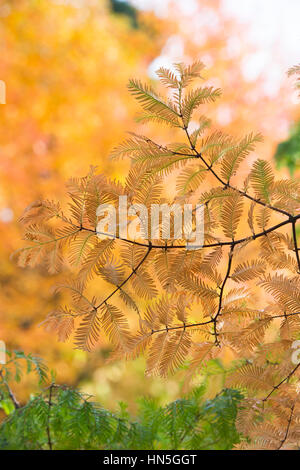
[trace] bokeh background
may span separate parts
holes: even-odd
[[[28,270],[18,268],[10,258],[11,253],[22,246],[22,232],[18,220],[24,208],[34,200],[42,198],[65,200],[65,181],[72,176],[85,176],[91,163],[111,177],[121,178],[127,165],[109,161],[109,152],[125,135],[128,130],[150,134],[162,142],[172,139],[171,130],[164,132],[154,125],[149,130],[135,123],[134,116],[139,108],[127,92],[126,84],[130,77],[156,81],[155,69],[180,61],[202,60],[207,66],[205,77],[208,83],[224,90],[222,97],[215,106],[206,109],[218,128],[237,136],[253,131],[262,131],[266,141],[258,149],[259,155],[270,160],[282,175],[299,175],[300,109],[293,83],[286,75],[287,69],[300,61],[300,0],[131,0],[0,0],[0,79],[6,83],[6,104],[0,106],[0,339],[5,341],[8,349],[19,349],[42,356],[57,373],[57,381],[77,386],[92,394],[107,407],[114,409],[119,400],[129,402],[130,409],[135,410],[134,400],[145,393],[164,401],[175,399],[181,392],[181,374],[167,380],[144,377],[144,359],[128,362],[105,363],[110,346],[104,338],[95,352],[89,354],[74,349],[71,343],[63,344],[39,326],[49,311],[60,303],[59,296],[51,293],[50,287],[58,281],[59,276],[51,276],[42,269]],[[19,398],[24,401],[33,388],[30,376],[18,391]],[[246,162],[240,174],[242,181],[255,156]]]

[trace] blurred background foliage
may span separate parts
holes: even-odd
[[[277,150],[276,148],[275,158],[278,168],[286,167],[289,171],[291,176],[294,176],[296,170],[298,170],[300,166],[300,124],[299,122],[292,127],[289,137],[278,145]]]
[[[160,399],[164,403],[180,396],[183,371],[167,380],[144,377],[144,361],[105,363],[110,347],[104,337],[96,352],[89,354],[75,350],[70,343],[62,344],[39,326],[48,312],[58,305],[62,299],[51,293],[50,287],[59,280],[59,276],[50,276],[41,269],[20,270],[10,258],[10,254],[22,245],[20,228],[17,221],[24,208],[34,200],[44,198],[64,200],[65,192],[64,183],[70,176],[85,176],[91,163],[113,178],[122,178],[128,163],[114,163],[109,160],[109,151],[123,138],[127,130],[144,133],[144,126],[133,121],[138,108],[127,92],[126,83],[131,76],[156,81],[154,70],[177,61],[201,60],[208,66],[204,76],[209,85],[223,88],[224,94],[217,106],[202,108],[221,130],[240,136],[249,131],[262,131],[266,142],[258,148],[261,156],[272,160],[274,154],[282,175],[292,172],[297,176],[300,132],[299,123],[288,138],[289,127],[299,118],[299,110],[292,98],[292,87],[284,75],[285,66],[274,48],[274,61],[282,69],[281,85],[276,87],[265,81],[263,73],[251,75],[251,64],[247,67],[249,54],[255,54],[255,48],[247,40],[246,27],[223,13],[220,0],[195,0],[196,11],[183,13],[178,1],[168,2],[168,14],[163,16],[137,8],[137,3],[118,0],[8,0],[0,2],[0,79],[5,81],[7,89],[6,104],[0,107],[0,259],[0,339],[5,341],[9,349],[19,349],[42,356],[50,367],[55,366],[58,382],[78,387],[96,396],[104,406],[113,408],[118,401],[125,400],[134,411],[136,398],[144,394]],[[213,395],[222,385],[222,372],[233,359],[224,352],[223,363],[213,364],[215,379],[209,394]],[[163,131],[153,124],[149,132],[160,141],[174,140],[170,130]],[[32,388],[30,376],[17,392],[21,400],[26,400]],[[254,154],[237,177],[242,179],[255,158]]]

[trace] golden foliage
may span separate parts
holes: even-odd
[[[300,293],[300,264],[296,225],[300,217],[300,187],[298,182],[286,180],[276,181],[270,163],[259,158],[255,161],[242,188],[231,183],[241,163],[261,140],[260,134],[251,134],[238,141],[216,130],[209,131],[209,120],[199,115],[199,127],[191,134],[188,126],[203,103],[215,102],[221,91],[206,87],[190,88],[192,81],[201,79],[202,63],[198,62],[191,65],[175,64],[175,72],[161,67],[158,73],[161,83],[172,91],[172,98],[165,99],[152,88],[136,80],[130,80],[129,89],[144,110],[142,121],[152,120],[170,125],[180,130],[187,141],[161,145],[144,136],[133,134],[113,152],[113,157],[130,157],[132,164],[125,182],[110,181],[92,167],[86,178],[71,180],[68,185],[70,202],[67,216],[58,204],[51,201],[37,201],[26,209],[21,219],[25,227],[25,238],[31,243],[17,254],[20,266],[32,266],[44,263],[51,273],[61,268],[73,270],[75,280],[64,285],[71,293],[71,307],[60,308],[50,314],[46,322],[47,328],[57,332],[60,340],[66,340],[74,331],[76,347],[90,351],[95,346],[104,331],[115,347],[114,357],[136,358],[140,353],[147,356],[147,373],[166,377],[191,359],[188,375],[188,382],[208,359],[217,357],[223,349],[228,348],[238,354],[242,362],[227,379],[228,385],[241,387],[249,396],[245,401],[239,418],[240,428],[249,433],[258,448],[283,448],[299,442],[297,395],[294,383],[299,373],[298,365],[294,367],[288,354],[293,339],[299,335]],[[184,240],[151,240],[150,236],[132,239],[121,236],[119,232],[104,241],[98,239],[96,209],[100,203],[116,203],[119,195],[127,195],[131,203],[143,203],[148,209],[153,204],[170,202],[163,191],[166,185],[174,183],[175,177],[181,203],[189,203],[193,198],[204,205],[204,246],[197,250],[188,250]],[[100,276],[113,287],[110,293],[97,292],[97,298],[91,294],[94,287],[92,277]],[[135,327],[128,323],[126,305],[137,313]],[[262,305],[262,288],[266,292],[270,301],[269,305]],[[248,224],[246,233],[241,231],[242,216]],[[278,334],[270,341],[269,330],[272,326]],[[247,428],[247,412],[254,419]],[[117,295],[125,305],[119,307]],[[286,424],[286,432],[282,431],[282,423]]]

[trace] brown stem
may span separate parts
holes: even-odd
[[[296,222],[294,218],[292,222],[292,227],[293,239],[296,256],[298,267],[298,274],[300,274],[300,260],[298,247],[297,243],[296,226]]]
[[[141,266],[144,262],[150,253],[150,252],[152,248],[151,242],[148,246],[148,250],[147,252],[138,264],[132,271],[128,277],[119,285],[117,286],[115,290],[104,299],[99,305],[95,307],[95,310],[97,310],[104,304],[117,292],[124,286],[137,271]]]
[[[185,329],[193,327],[206,325],[214,322],[213,318],[209,320],[204,322],[198,323],[189,324],[185,324],[173,327],[167,327],[160,329],[156,330],[152,330],[151,333],[152,334],[158,333],[166,331],[167,332],[172,330]]]
[[[265,317],[268,318],[272,319],[281,318],[286,318],[291,316],[298,315],[300,314],[300,312],[295,312],[291,313],[286,313],[281,315],[277,315],[269,317]],[[265,319],[264,317],[263,319]]]
[[[283,379],[276,385],[275,385],[269,393],[269,394],[261,401],[266,402],[271,395],[285,382],[291,378],[296,371],[300,366],[300,361],[293,370]]]
[[[220,289],[219,301],[218,310],[214,318],[213,317],[214,327],[214,332],[216,345],[219,345],[217,327],[217,318],[218,318],[220,314],[222,309],[222,305],[224,290],[226,284],[230,276],[231,269],[233,256],[234,246],[233,242],[232,242],[229,254],[229,258],[228,262],[227,269],[223,282]]]
[[[48,410],[48,414],[46,432],[47,430],[48,444],[49,450],[52,450],[53,448],[52,439],[51,441],[50,423],[51,416],[52,398],[52,392],[54,387],[54,383],[49,386],[49,391]]]
[[[226,246],[237,245],[247,241],[254,240],[261,237],[266,235],[284,226],[297,221],[300,217],[300,214],[295,216],[291,216],[287,219],[262,231],[255,234],[255,233],[246,237],[232,241],[222,241],[209,244],[205,244],[200,248],[211,248],[221,246]],[[122,241],[139,246],[149,248],[150,244],[148,243],[144,243],[124,238],[103,233],[103,235],[121,240]],[[159,245],[151,244],[151,249],[186,249],[186,245]],[[83,230],[93,232],[96,234],[96,230],[87,228],[85,227],[81,227],[80,231]]]
[[[191,147],[195,154],[195,158],[199,158],[218,181],[226,188],[232,189],[250,200],[258,204],[262,205],[282,214],[288,216],[292,215],[287,212],[274,206],[268,204],[258,199],[251,196],[247,193],[229,184],[229,182],[226,182],[219,177],[217,173],[213,170],[211,165],[208,164],[204,158],[203,159],[202,153],[199,153],[196,148],[193,144],[186,126],[184,126],[184,129],[187,137],[191,146]]]
[[[291,412],[289,417],[287,426],[285,435],[283,439],[280,444],[280,446],[276,449],[279,450],[281,449],[283,445],[286,441],[288,437],[289,432],[291,424],[294,411],[295,406],[295,402],[291,408]]]

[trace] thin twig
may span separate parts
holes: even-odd
[[[215,341],[216,345],[219,345],[217,327],[217,320],[220,314],[221,314],[223,297],[224,291],[225,286],[230,276],[231,269],[233,256],[234,246],[233,241],[232,243],[229,254],[229,258],[228,262],[227,269],[223,282],[220,289],[219,302],[217,313],[213,319],[214,325],[214,329]]]
[[[296,256],[298,267],[298,274],[300,274],[300,260],[298,248],[297,241],[296,226],[296,222],[294,219],[292,222],[292,227],[293,239]]]
[[[0,369],[0,376],[6,388],[9,395],[16,409],[20,408],[21,406],[19,402],[11,389],[3,373],[3,370]]]
[[[290,217],[289,218],[260,232],[232,241],[221,241],[209,244],[203,244],[201,249],[235,245],[237,245],[248,241],[255,240],[272,232],[282,227],[291,223],[295,222],[300,219],[300,214]],[[150,244],[140,242],[105,233],[99,233],[94,229],[90,229],[85,227],[81,227],[80,230],[83,230],[91,232],[97,233],[126,242],[132,244],[143,247],[149,248]],[[151,249],[162,249],[166,250],[173,249],[187,249],[187,245],[159,245],[151,244]]]
[[[214,322],[213,318],[209,320],[204,322],[189,324],[185,324],[177,326],[171,327],[166,327],[161,329],[155,330],[151,330],[151,334],[153,334],[163,332],[167,332],[172,330],[185,329],[200,326],[206,325]]]
[[[276,449],[279,450],[280,450],[286,441],[288,437],[289,432],[291,424],[294,411],[295,406],[295,402],[291,408],[291,412],[289,417],[287,426],[285,435],[283,439],[280,444],[280,446]]]
[[[263,402],[266,402],[271,395],[284,383],[290,379],[298,369],[300,366],[300,361],[293,370],[283,379],[276,385],[275,385],[265,398],[261,401]]]
[[[192,142],[188,130],[186,126],[184,126],[184,130],[191,146],[191,147],[195,154],[195,158],[199,158],[218,181],[226,188],[231,189],[237,192],[243,196],[256,203],[287,216],[290,216],[291,214],[284,210],[268,204],[264,202],[259,199],[253,197],[247,193],[233,186],[221,179],[218,175],[212,168],[212,166],[207,163],[202,154],[198,152],[195,146]]]
[[[148,250],[147,252],[137,265],[131,272],[129,276],[119,285],[117,286],[115,290],[104,299],[99,305],[95,307],[95,310],[97,310],[104,304],[117,292],[128,282],[133,275],[135,275],[138,270],[144,262],[150,253],[152,246],[150,243],[148,246]]]
[[[51,414],[52,400],[52,393],[54,386],[54,384],[50,384],[49,389],[48,411],[47,426],[46,428],[48,440],[48,444],[49,450],[52,450],[53,448],[50,429]]]

